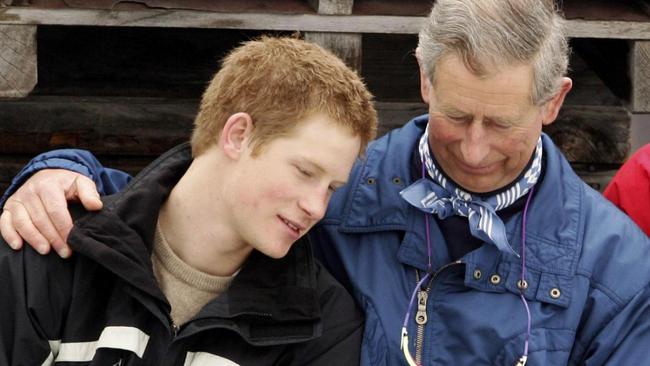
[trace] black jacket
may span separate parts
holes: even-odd
[[[169,304],[155,280],[150,259],[155,226],[159,208],[192,161],[188,145],[182,145],[165,154],[144,170],[122,193],[105,198],[104,209],[98,213],[85,213],[77,220],[68,241],[76,253],[71,260],[62,260],[55,255],[41,256],[30,248],[16,253],[0,242],[0,365],[166,365],[358,365],[362,328],[362,317],[348,293],[313,259],[310,245],[305,238],[295,243],[285,258],[275,260],[253,251],[227,291],[207,304],[194,318],[177,330],[171,324]]]

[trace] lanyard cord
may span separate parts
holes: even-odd
[[[527,316],[527,322],[526,335],[524,345],[524,352],[518,361],[515,366],[525,366],[527,361],[532,323],[532,317],[529,306],[523,293],[524,289],[526,268],[525,254],[526,244],[526,222],[528,210],[534,193],[535,186],[532,186],[527,197],[523,212],[522,223],[522,231],[521,260],[522,266],[520,284],[520,297],[524,305]],[[428,259],[427,272],[420,280],[417,284],[411,295],[401,332],[401,340],[400,347],[404,354],[406,360],[410,366],[419,366],[410,354],[407,328],[411,310],[413,306],[416,294],[421,287],[431,275],[432,271],[432,250],[430,234],[428,213],[424,213],[425,219],[425,227]],[[422,177],[425,178],[425,167],[422,163]]]
[[[534,191],[535,186],[532,186],[527,198],[523,213],[522,222],[522,234],[521,255],[522,271],[521,269],[520,292],[520,296],[525,308],[527,316],[527,327],[524,345],[524,352],[516,366],[524,366],[527,360],[529,347],[529,341],[531,333],[532,319],[530,309],[523,293],[525,289],[526,259],[526,225],[527,213]]]

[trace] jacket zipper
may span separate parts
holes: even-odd
[[[176,337],[180,328],[172,319],[171,321],[171,325],[173,338],[177,338]],[[171,314],[170,317],[171,319]]]
[[[424,341],[424,334],[425,326],[428,320],[427,311],[427,303],[432,283],[440,273],[450,267],[458,264],[462,264],[462,261],[459,260],[445,264],[434,272],[429,280],[425,289],[420,289],[417,294],[418,304],[415,320],[417,324],[415,361],[417,365],[422,365],[422,356]],[[419,270],[416,269],[416,283],[420,283],[420,277]]]

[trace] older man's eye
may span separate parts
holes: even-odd
[[[513,125],[509,123],[508,122],[496,121],[490,121],[492,126],[493,126],[498,129],[508,129]]]
[[[452,121],[452,122],[457,123],[463,123],[467,121],[467,117],[463,116],[448,116],[446,117]]]

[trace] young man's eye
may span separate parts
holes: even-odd
[[[311,177],[313,174],[309,171],[297,166],[296,165],[296,169],[300,172],[299,173],[306,177]]]

